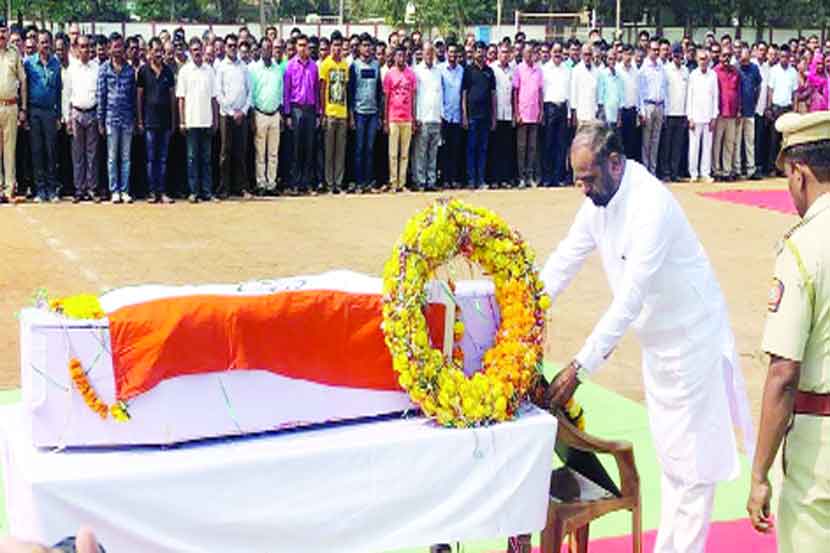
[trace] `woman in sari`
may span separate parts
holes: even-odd
[[[821,111],[830,109],[830,83],[825,64],[825,59],[819,52],[814,56],[808,76],[808,82],[812,91],[812,95],[809,102],[809,112]]]

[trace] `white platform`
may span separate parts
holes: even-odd
[[[88,524],[96,531],[107,550],[119,553],[247,553],[265,551],[277,553],[375,553],[397,548],[503,536],[539,531],[545,525],[556,422],[550,415],[532,407],[516,421],[479,429],[455,430],[438,428],[421,418],[394,420],[182,446],[170,449],[95,450],[55,452],[33,448],[22,405],[0,408],[0,445],[10,529],[12,535],[52,543],[74,532],[80,524]]]

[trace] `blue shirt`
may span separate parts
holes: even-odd
[[[462,114],[461,109],[461,97],[463,76],[464,70],[458,63],[452,70],[447,63],[443,63],[440,68],[441,79],[443,94],[442,119],[449,123],[460,123]]]
[[[600,76],[598,84],[597,101],[604,109],[605,119],[608,124],[613,125],[617,124],[619,109],[624,100],[625,94],[624,82],[616,70],[613,75],[607,67],[600,71]]]
[[[665,106],[667,98],[667,80],[662,61],[658,60],[653,63],[650,58],[646,58],[643,63],[639,71],[639,112],[644,113],[646,105],[653,104]]]
[[[759,69],[757,65],[751,62],[746,65],[738,64],[738,71],[740,74],[740,117],[752,117],[754,116],[762,84],[762,77]]]
[[[101,65],[98,76],[97,91],[97,112],[99,122],[105,122],[108,128],[117,127],[133,127],[136,114],[136,77],[135,70],[125,61],[119,73],[114,70],[111,61],[107,61]]]
[[[28,103],[31,108],[37,108],[51,111],[60,117],[61,113],[61,98],[62,86],[60,61],[54,56],[50,56],[45,65],[41,62],[40,55],[36,53],[24,60],[24,69],[27,77],[28,97]]]

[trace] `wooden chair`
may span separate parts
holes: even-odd
[[[632,444],[625,441],[605,441],[582,432],[569,422],[565,415],[560,412],[556,414],[558,420],[557,441],[579,450],[614,456],[620,475],[620,494],[616,495],[565,466],[552,472],[551,493],[546,528],[542,531],[540,553],[560,553],[564,537],[574,535],[577,553],[587,553],[590,522],[608,513],[621,510],[629,510],[632,514],[632,540],[634,553],[641,553],[641,506],[639,478],[635,463]]]

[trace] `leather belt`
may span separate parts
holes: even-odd
[[[794,405],[794,413],[818,416],[830,416],[830,394],[821,394],[797,390]]]
[[[15,107],[18,103],[17,99],[0,99],[0,105],[5,106],[10,106],[15,105]]]
[[[92,112],[97,110],[97,106],[94,106],[86,109],[75,106],[73,106],[73,109],[80,112],[85,113],[87,113]]]
[[[657,107],[664,105],[665,101],[648,100],[644,100],[644,103],[650,105],[659,106]]]
[[[269,117],[279,113],[279,107],[277,110],[270,112],[265,111],[255,107],[254,110],[259,113]]]

